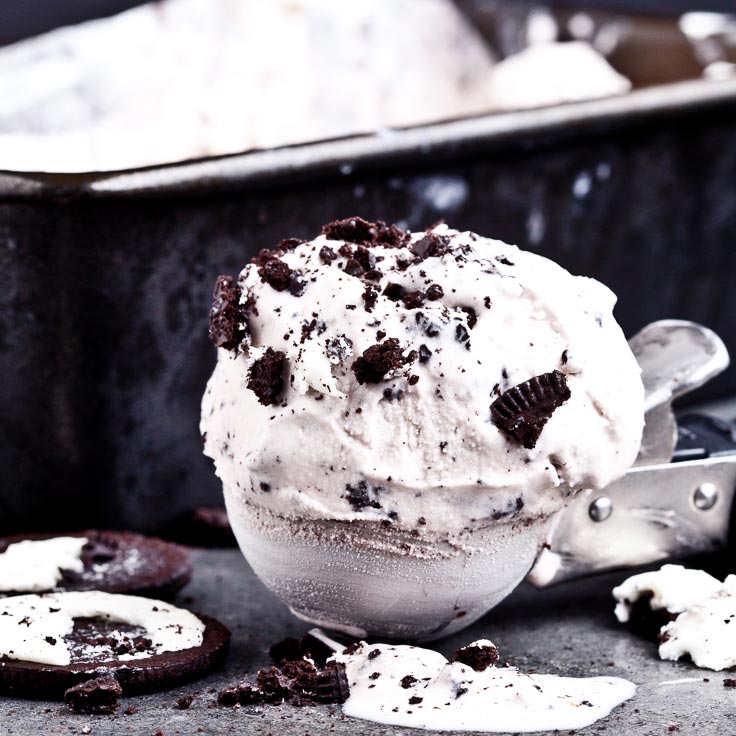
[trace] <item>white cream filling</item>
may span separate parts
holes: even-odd
[[[88,539],[81,537],[59,537],[45,540],[26,540],[11,544],[0,556],[0,592],[39,592],[53,589],[62,578],[62,570],[77,572],[83,572],[83,563],[81,559],[82,550]]]
[[[42,595],[33,594],[13,597],[0,600],[0,656],[51,665],[68,665],[71,661],[70,651],[63,638],[72,632],[75,618],[100,618],[140,627],[146,631],[145,636],[151,639],[151,650],[157,654],[183,650],[202,645],[205,623],[188,611],[154,599],[95,591],[83,592],[67,592]],[[117,655],[117,659],[126,660],[141,659],[152,655],[148,651]]]
[[[359,650],[352,655],[338,654],[335,659],[345,664],[351,693],[343,707],[345,715],[386,724],[443,731],[452,730],[496,732],[523,732],[582,728],[608,715],[612,709],[635,694],[636,686],[627,680],[611,677],[571,678],[552,675],[528,675],[513,667],[490,667],[481,673],[459,662],[449,662],[438,652],[411,646],[369,645],[363,642]],[[484,646],[491,643],[482,639],[473,645]],[[408,682],[403,680],[408,674],[417,680]]]

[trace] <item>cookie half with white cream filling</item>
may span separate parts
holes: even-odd
[[[99,590],[112,593],[126,593],[156,597],[168,597],[183,587],[191,579],[192,565],[188,549],[160,539],[127,532],[88,530],[64,535],[28,535],[0,538],[0,594],[40,593],[58,591]]]
[[[224,662],[230,637],[228,629],[217,621],[154,599],[92,591],[15,596],[0,600],[0,694],[38,698],[61,698],[67,689],[87,680],[112,674],[119,683],[124,695],[167,689],[202,676]]]

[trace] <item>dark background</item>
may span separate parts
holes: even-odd
[[[288,236],[314,237],[324,222],[353,215],[395,221],[417,230],[439,219],[533,249],[570,269],[605,281],[620,297],[616,315],[629,336],[650,320],[665,318],[692,319],[714,328],[736,354],[736,98],[698,108],[666,110],[644,118],[602,120],[579,129],[511,137],[504,142],[465,141],[463,146],[437,144],[408,159],[387,157],[370,165],[321,166],[286,181],[232,181],[218,187],[204,180],[191,193],[90,198],[82,191],[46,191],[41,197],[0,196],[0,472],[4,481],[0,533],[49,530],[62,531],[98,526],[168,533],[181,526],[196,506],[221,504],[221,489],[202,452],[198,429],[199,401],[216,356],[206,337],[211,288],[218,273],[236,274],[254,253]],[[25,33],[45,5],[7,1],[0,5],[0,29]],[[736,392],[733,368],[697,396],[710,397]],[[581,176],[589,178],[590,189],[582,197],[574,184]],[[100,7],[101,3],[75,2],[65,8]]]

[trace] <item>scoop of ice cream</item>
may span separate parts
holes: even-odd
[[[274,251],[264,251],[244,268],[237,282],[220,277],[211,319],[211,337],[220,348],[217,364],[203,398],[201,429],[229,503],[264,508],[283,516],[311,519],[367,520],[419,531],[460,532],[473,526],[547,515],[559,509],[577,488],[599,488],[624,473],[636,457],[643,424],[643,390],[638,366],[612,313],[615,295],[593,279],[575,277],[552,261],[501,242],[441,226],[415,234],[357,218],[330,224],[311,242],[285,241]]]

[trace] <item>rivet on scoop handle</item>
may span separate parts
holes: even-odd
[[[670,462],[676,442],[677,427],[670,403],[674,398],[698,387],[727,367],[729,360],[725,346],[714,332],[692,322],[666,320],[647,325],[629,343],[641,366],[645,392],[646,421],[641,450],[636,465],[622,478],[601,491],[585,490],[560,514],[528,578],[534,584],[540,587],[607,570],[638,565],[714,550],[726,543],[736,487],[736,445],[733,454],[675,463]]]

